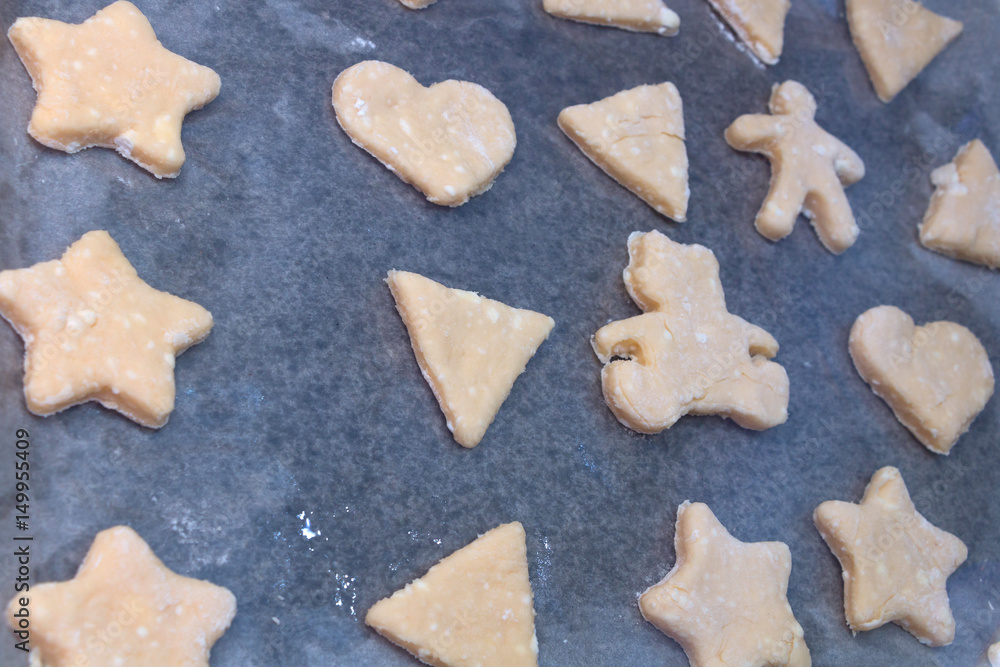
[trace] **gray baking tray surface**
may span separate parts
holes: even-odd
[[[931,454],[914,440],[854,371],[847,350],[847,333],[857,314],[880,303],[898,305],[922,322],[949,318],[970,328],[1000,363],[1000,275],[924,250],[915,234],[932,190],[928,174],[975,136],[1000,155],[1000,8],[988,0],[926,0],[929,8],[965,22],[965,33],[889,106],[877,101],[849,35],[840,0],[792,0],[781,64],[765,69],[740,50],[703,0],[670,0],[683,21],[679,36],[667,38],[556,20],[543,12],[540,0],[445,0],[417,13],[391,0],[136,0],[167,48],[218,71],[223,81],[219,99],[189,116],[182,135],[188,158],[177,181],[159,181],[109,150],[94,149],[72,156],[44,148],[24,132],[36,97],[10,42],[0,40],[0,270],[56,258],[87,230],[107,229],[147,283],[205,305],[216,317],[212,335],[177,360],[177,407],[165,429],[151,432],[91,403],[43,420],[27,413],[22,394],[22,342],[7,325],[0,328],[0,552],[12,551],[15,428],[31,433],[33,581],[70,579],[98,530],[131,524],[174,571],[227,586],[238,597],[239,614],[213,651],[213,665],[412,665],[414,660],[362,624],[366,609],[490,527],[517,519],[525,525],[542,665],[687,665],[680,646],[641,619],[635,597],[672,567],[675,508],[686,500],[707,502],[736,538],[787,542],[794,558],[788,595],[817,665],[979,665],[1000,624],[1000,401],[996,396],[947,458]],[[655,230],[716,252],[730,310],[774,334],[791,381],[790,421],[760,434],[715,417],[688,417],[657,436],[641,436],[622,428],[604,404],[590,337],[602,324],[638,314],[621,281],[629,232]],[[348,140],[331,112],[330,88],[340,70],[367,58],[403,66],[425,84],[452,78],[483,84],[510,107],[519,140],[513,160],[490,191],[455,210],[433,206]],[[919,512],[969,545],[969,559],[948,582],[958,637],[948,648],[928,649],[894,624],[853,638],[844,621],[841,570],[811,523],[812,509],[829,498],[857,502],[870,476],[885,464],[900,467]],[[556,324],[477,449],[456,445],[421,374],[383,278],[394,267],[553,316]],[[790,78],[805,83],[819,99],[818,122],[861,154],[869,174],[847,192],[864,231],[842,257],[824,251],[805,219],[778,245],[761,238],[751,224],[770,181],[766,159],[730,150],[722,132],[739,114],[765,111],[771,85]],[[557,112],[641,84],[674,81],[683,96],[691,179],[689,223],[672,224],[601,172],[557,129]],[[100,9],[105,0],[1,0],[0,28],[31,14],[78,23]],[[25,657],[0,640],[0,665],[25,665]],[[10,557],[2,561],[4,599],[13,593]]]

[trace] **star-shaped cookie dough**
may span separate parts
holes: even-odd
[[[678,509],[675,539],[676,565],[661,582],[649,588],[639,599],[640,610],[645,619],[682,645],[693,667],[726,667],[738,665],[765,665],[769,667],[809,667],[811,660],[802,628],[796,620],[786,597],[791,565],[790,549],[782,542],[743,543],[732,536],[706,504],[685,502]]]
[[[761,430],[786,422],[790,383],[783,367],[772,361],[780,346],[768,332],[728,312],[719,275],[719,265],[712,251],[702,246],[679,244],[657,231],[631,234],[628,243],[630,262],[623,275],[629,293],[644,314],[611,323],[597,331],[591,344],[602,363],[602,386],[606,403],[622,424],[641,433],[657,433],[671,427],[681,416],[719,414],[746,428]]]
[[[762,153],[772,162],[772,173],[770,190],[755,220],[756,229],[769,240],[777,241],[791,233],[800,212],[810,219],[821,241],[828,250],[835,253],[842,252],[855,243],[859,230],[843,188],[858,181],[864,176],[865,168],[861,159],[853,150],[821,128],[815,121],[816,101],[806,87],[796,81],[787,81],[773,87],[769,105],[771,115],[757,114],[740,116],[725,132],[725,140],[736,150]]]
[[[966,560],[968,552],[964,543],[953,535],[933,526],[915,508],[898,469],[887,466],[875,472],[859,505],[838,501],[825,501],[814,511],[814,521],[821,535],[843,568],[846,619],[853,632],[871,630],[894,621],[926,645],[939,646],[950,644],[955,636],[955,622],[951,612],[946,586],[947,578]]]
[[[14,628],[18,626],[14,614],[20,607],[20,596],[29,598],[31,646],[46,667],[73,667],[77,666],[208,667],[210,649],[228,628],[236,612],[236,599],[229,590],[211,583],[178,575],[164,565],[140,536],[129,527],[119,526],[99,532],[75,577],[69,581],[36,585],[11,600],[7,610],[8,623]]]
[[[176,178],[186,157],[181,142],[181,127],[186,114],[212,101],[220,93],[220,78],[214,71],[166,50],[159,42],[149,22],[132,3],[119,0],[79,25],[35,17],[17,19],[8,35],[32,79],[39,97],[28,127],[29,134],[45,146],[70,153],[94,146],[111,148],[159,177]]]
[[[104,231],[88,232],[57,260],[40,263],[30,268],[0,272],[0,315],[7,319],[24,340],[26,352],[24,389],[29,411],[41,416],[51,415],[72,406],[94,400],[149,428],[163,427],[173,409],[175,396],[174,373],[175,357],[207,336],[213,324],[212,315],[198,304],[156,290],[142,281],[110,235]]]

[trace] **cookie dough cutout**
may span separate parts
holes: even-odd
[[[426,663],[443,667],[536,667],[538,648],[534,627],[533,597],[529,579],[524,529],[518,521],[495,528],[436,564],[423,576],[387,598],[380,600],[367,613],[365,622],[380,634]]]
[[[141,537],[129,527],[119,526],[98,533],[75,577],[70,581],[32,585],[30,596],[32,665],[35,659],[48,667],[84,665],[142,665],[146,667],[208,667],[211,648],[228,628],[236,612],[236,599],[229,590],[211,583],[175,574],[160,561]],[[7,620],[12,628],[17,628],[19,601],[16,596],[7,607]]]
[[[791,565],[790,549],[782,542],[744,543],[733,537],[706,504],[685,502],[678,508],[675,539],[676,564],[661,582],[651,587],[639,597],[639,607],[644,618],[683,647],[692,667],[723,667],[731,665],[766,665],[770,667],[810,667],[811,660],[802,628],[795,618],[786,597]]]
[[[987,266],[994,269],[1000,269],[1000,172],[989,151],[982,142],[977,139],[961,147],[953,162],[935,169],[930,176],[935,190],[919,230],[921,243],[927,248],[958,259]]]
[[[648,32],[669,36],[677,34],[680,26],[680,18],[660,0],[544,0],[543,5],[545,11],[553,16],[585,23],[614,27],[636,32]]]
[[[89,147],[111,148],[159,178],[176,178],[185,159],[180,130],[187,113],[201,108],[216,98],[222,85],[216,72],[164,49],[148,21],[132,3],[122,0],[108,6],[78,26],[36,17],[17,19],[7,34],[33,81],[38,97],[28,128],[29,134],[43,145],[72,154]]]
[[[399,0],[400,3],[407,8],[417,10],[426,8],[437,1],[435,0]]]
[[[565,108],[558,116],[558,125],[586,156],[609,175],[660,213],[679,222],[685,221],[689,195],[687,158],[681,97],[674,84],[668,82],[656,85],[645,85],[622,92],[594,103]]]
[[[913,0],[846,0],[846,12],[852,39],[859,52],[879,99],[887,104],[951,42],[961,33],[963,26],[961,22],[935,14]]]
[[[481,297],[473,292],[449,288],[417,274],[392,270],[386,278],[399,313],[408,331],[417,361],[446,418],[448,427],[460,445],[470,449],[478,445],[509,393],[514,383],[538,348],[547,338],[554,325],[551,317],[532,311],[513,308],[502,303]]]
[[[759,233],[770,240],[777,241],[791,233],[800,212],[810,219],[823,245],[833,253],[841,253],[855,243],[859,230],[843,188],[860,180],[865,174],[864,164],[858,155],[846,145],[819,127],[814,118],[817,107],[814,97],[801,83],[787,81],[773,87],[769,105],[771,115],[752,114],[739,117],[725,132],[725,140],[733,149],[763,154],[771,162],[772,174],[769,192],[755,220],[755,226]]]
[[[825,501],[814,511],[814,522],[821,535],[842,566],[845,591],[845,611],[848,624],[854,633],[874,629],[894,621],[926,645],[943,646],[952,643],[955,633],[955,622],[951,612],[946,586],[947,578],[966,560],[968,552],[964,543],[956,537],[930,524],[915,508],[899,471],[891,466],[875,472],[859,505],[838,501]]]
[[[641,433],[657,433],[670,427],[682,416],[717,414],[731,419],[744,428],[761,430],[786,422],[790,383],[783,367],[770,360],[778,353],[778,344],[769,333],[728,312],[714,253],[703,246],[678,244],[656,231],[631,234],[628,243],[630,262],[623,275],[629,294],[645,314],[603,326],[594,336],[593,347],[604,366],[602,373],[603,394],[609,407],[622,424]]]
[[[940,321],[918,327],[907,313],[893,306],[879,306],[867,311],[857,318],[850,332],[849,350],[856,369],[875,394],[887,403],[897,418],[925,447],[938,454],[947,454],[985,406],[995,390],[993,369],[984,347],[970,330],[954,322]]]
[[[1000,641],[990,646],[988,653],[988,658],[990,667],[1000,667]]]
[[[25,368],[24,391],[29,411],[44,417],[79,404],[94,400],[148,428],[164,427],[175,404],[174,368],[176,355],[207,338],[213,323],[212,315],[200,305],[154,289],[142,281],[107,231],[91,231],[69,247],[61,259],[41,263],[27,269],[0,271],[0,313],[25,341]]]
[[[507,107],[484,87],[469,82],[450,80],[425,87],[404,70],[381,61],[364,61],[344,70],[335,81],[333,88],[333,104],[338,122],[354,143],[372,155],[400,178],[422,192],[431,203],[454,207],[489,189],[511,159],[516,145],[515,129]]]
[[[790,0],[756,0],[749,2],[742,0],[709,0],[710,4],[730,26],[739,38],[759,60],[769,65],[777,64],[783,49],[783,35],[785,19],[790,7]]]

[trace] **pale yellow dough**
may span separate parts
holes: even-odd
[[[939,646],[950,644],[954,640],[955,624],[950,607],[946,586],[947,578],[966,560],[968,552],[964,543],[956,537],[931,525],[915,508],[899,471],[891,466],[875,472],[859,505],[838,501],[827,501],[818,506],[814,513],[814,521],[821,535],[843,568],[846,619],[853,632],[871,630],[894,621],[926,645]]]
[[[201,342],[210,332],[213,322],[211,314],[199,305],[156,290],[142,281],[110,235],[104,231],[89,232],[66,251],[61,259],[38,264],[28,269],[0,271],[0,313],[23,338],[25,345],[25,370],[24,389],[28,410],[43,417],[87,401],[96,401],[149,428],[165,426],[175,401],[174,369],[175,357],[194,344]]]
[[[864,176],[865,168],[861,159],[853,150],[818,126],[814,119],[816,108],[815,99],[805,86],[795,81],[787,81],[773,87],[769,105],[771,115],[757,114],[741,116],[725,131],[725,139],[733,149],[763,154],[771,161],[772,171],[770,190],[755,220],[755,226],[759,233],[770,240],[777,241],[791,233],[800,212],[810,219],[823,245],[832,252],[841,253],[855,243],[859,230],[843,188],[858,181]]]
[[[98,533],[75,577],[67,582],[33,584],[29,593],[30,639],[33,660],[47,667],[112,666],[139,667],[208,667],[211,648],[228,628],[236,612],[236,599],[229,590],[211,583],[175,574],[160,561],[141,537],[128,527],[118,526]],[[7,611],[8,623],[15,628],[14,614],[19,606],[19,596],[10,601]]]
[[[639,606],[643,617],[682,646],[692,667],[729,667],[740,665],[779,667],[810,667],[811,660],[802,628],[795,618],[787,599],[787,589],[791,566],[791,554],[786,544],[779,542],[744,543],[733,537],[705,504],[685,502],[678,508],[675,538],[676,564],[661,582],[651,587],[639,597]]]
[[[214,71],[166,50],[157,39],[150,23],[132,3],[122,0],[103,9],[82,24],[74,25],[41,18],[19,18],[7,34],[31,77],[38,97],[27,132],[45,146],[70,153],[94,146],[111,148],[160,178],[176,178],[185,159],[180,130],[186,114],[214,100],[220,90],[220,78]]]
[[[660,0],[543,0],[543,7],[547,13],[562,18],[587,23],[615,27],[638,32],[651,32],[668,36],[677,34],[680,24],[680,18]]]
[[[410,9],[423,9],[433,4],[437,0],[398,0],[401,4]]]
[[[364,61],[344,70],[335,81],[333,88],[333,104],[338,122],[353,142],[375,157],[402,180],[413,185],[433,203],[448,206],[458,206],[487,190],[511,159],[516,145],[515,128],[506,106],[484,87],[470,82],[450,80],[425,87],[404,70],[384,62]]]
[[[387,280],[398,310],[410,336],[413,349],[422,372],[438,401],[457,442],[468,449],[480,442],[512,388],[513,384],[537,349],[547,338],[554,325],[550,317],[536,312],[514,308],[467,291],[449,288],[417,274],[390,270]]]
[[[981,141],[977,139],[961,147],[953,162],[936,169],[930,174],[935,190],[919,230],[921,243],[927,248],[962,260],[979,264],[996,269],[1000,268],[1000,172],[989,151]]]
[[[728,312],[719,276],[719,265],[713,253],[703,246],[678,244],[656,231],[631,234],[628,243],[630,262],[623,275],[629,293],[644,314],[604,326],[594,335],[593,348],[603,364],[602,381],[604,396],[609,408],[624,425],[642,433],[656,433],[668,428],[685,414],[703,415],[716,414],[730,418],[747,429],[765,429],[786,422],[789,391],[788,377],[783,367],[769,359],[778,353],[778,344],[769,333]]]
[[[740,39],[758,59],[771,66],[777,63],[783,50],[783,34],[785,19],[790,7],[790,0],[709,0],[710,4],[726,21]]]
[[[662,214],[680,222],[685,220],[689,196],[688,179],[688,160],[686,152],[682,101],[675,84],[667,83],[640,86],[590,104],[568,107],[558,115],[558,124],[571,140],[596,164],[617,181]]]
[[[520,523],[514,522],[495,528],[433,566],[426,574],[392,595],[376,603],[367,613],[365,622],[392,642],[404,648],[425,663],[437,667],[533,667],[537,665],[538,645],[535,637],[533,600],[528,571],[524,529]]]
[[[886,401],[898,419],[923,444],[934,453],[947,454],[985,406],[994,391],[994,373],[986,351],[975,335],[965,327],[952,322],[940,321],[917,327],[909,315],[894,306],[880,306],[867,311],[858,317],[850,332],[849,350],[857,370],[876,395]]]
[[[988,652],[988,656],[990,667],[1000,667],[1000,641],[990,646]]]
[[[852,38],[866,68],[878,97],[884,102],[889,102],[939,54],[943,49],[961,33],[963,26],[961,22],[937,15],[913,0],[846,0],[846,12]]]

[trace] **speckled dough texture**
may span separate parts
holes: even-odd
[[[916,510],[898,468],[886,467],[873,474],[860,505],[838,501],[826,501],[815,509],[814,520],[821,535],[843,568],[845,612],[848,624],[853,632],[872,630],[890,622],[897,623],[924,644],[931,646],[946,646],[955,638],[955,623],[949,603],[946,581],[968,557],[967,546],[955,536],[932,525]]]
[[[236,614],[236,599],[229,590],[211,583],[178,575],[167,568],[156,556],[145,541],[130,527],[120,526],[102,531],[97,535],[75,577],[68,582],[33,584],[30,593],[32,659],[47,667],[75,667],[79,665],[141,665],[145,667],[208,667],[211,648],[225,632]],[[14,614],[21,608],[12,600],[7,610],[7,622],[14,628],[16,621]]]
[[[333,104],[339,124],[355,143],[369,152],[400,178],[423,192],[432,203],[458,207],[471,197],[485,192],[511,159],[516,145],[514,126],[506,106],[486,89],[471,82],[448,80],[425,88],[407,72],[389,63],[366,61],[348,68],[338,76],[333,87]]]
[[[176,178],[186,157],[181,142],[181,127],[186,113],[203,107],[219,94],[221,81],[214,71],[166,50],[159,42],[149,22],[131,2],[119,0],[77,26],[46,18],[20,18],[7,33],[32,79],[38,98],[27,132],[48,147],[72,153],[94,146],[112,148],[159,178]]]
[[[87,401],[96,401],[149,428],[164,427],[175,403],[174,358],[209,335],[213,323],[212,314],[197,304],[157,290],[142,281],[110,235],[104,231],[89,232],[67,249],[62,258],[28,268],[0,272],[0,315],[9,322],[25,342],[24,394],[29,408],[34,414],[48,416]]]
[[[136,529],[171,570],[231,589],[240,604],[232,625],[211,650],[211,667],[417,667],[421,663],[363,623],[367,609],[496,525],[523,523],[541,664],[550,667],[687,666],[683,648],[644,620],[635,599],[672,567],[675,512],[684,499],[705,501],[731,533],[744,542],[787,543],[794,560],[786,595],[817,667],[967,667],[982,661],[1000,626],[999,401],[990,400],[948,458],[921,447],[856,373],[846,346],[856,316],[879,303],[894,303],[922,323],[949,319],[973,330],[994,362],[1000,359],[1000,282],[995,272],[924,249],[916,234],[933,189],[928,175],[976,136],[996,152],[1000,128],[999,5],[973,0],[926,0],[926,7],[964,22],[965,33],[888,106],[877,101],[837,1],[792,0],[779,67],[764,69],[738,47],[706,1],[665,0],[682,16],[680,33],[668,38],[556,19],[536,0],[442,0],[416,13],[393,0],[135,1],[167,48],[219,72],[223,92],[183,124],[185,163],[176,181],[157,180],[108,149],[68,154],[45,148],[25,133],[37,96],[9,40],[0,40],[0,271],[56,259],[87,231],[107,229],[146,283],[206,307],[216,320],[211,335],[177,359],[177,401],[168,426],[152,432],[92,402],[45,419],[30,414],[23,397],[23,341],[0,321],[0,537],[8,546],[14,526],[14,432],[26,428],[31,441],[33,570],[41,582],[71,579],[98,531],[123,523]],[[709,247],[717,258],[728,311],[774,335],[791,390],[786,424],[755,432],[718,417],[687,417],[655,436],[624,428],[605,403],[591,336],[604,325],[640,314],[622,278],[630,232],[657,230],[679,243]],[[365,59],[393,63],[426,85],[450,79],[476,82],[506,104],[517,128],[516,153],[490,191],[455,209],[435,205],[391,173],[340,130],[331,103],[331,86],[340,72]],[[895,626],[853,637],[844,622],[842,573],[809,519],[825,499],[858,500],[873,472],[888,463],[901,469],[921,513],[968,544],[970,560],[947,581],[958,637],[947,647],[929,649]],[[425,381],[384,278],[392,267],[553,317],[557,325],[517,379],[481,444],[470,450],[457,445]],[[743,113],[764,113],[772,85],[790,78],[807,85],[818,101],[817,123],[864,157],[868,174],[847,191],[862,234],[848,253],[826,253],[805,220],[778,245],[763,240],[751,224],[767,190],[771,169],[763,156],[735,153],[722,138],[725,128]],[[691,196],[684,224],[671,222],[592,164],[556,125],[561,109],[667,80],[683,95]],[[24,15],[80,23],[112,0],[0,0],[0,32]],[[28,667],[9,635],[0,642],[0,666]],[[13,556],[0,548],[0,586],[10,586]]]
[[[817,107],[816,100],[806,87],[795,81],[787,81],[773,87],[769,103],[770,115],[757,114],[741,116],[726,129],[725,140],[736,150],[761,153],[770,160],[772,172],[770,190],[755,220],[755,228],[769,240],[777,241],[790,234],[800,213],[809,218],[824,246],[833,253],[840,253],[853,245],[860,231],[843,188],[860,180],[865,174],[864,164],[859,156],[844,143],[822,129],[814,120]]]
[[[665,5],[661,0],[544,0],[543,5],[546,12],[558,17],[581,22],[615,27],[638,32],[650,32],[670,36],[674,35],[679,31],[680,20],[676,13]]]

